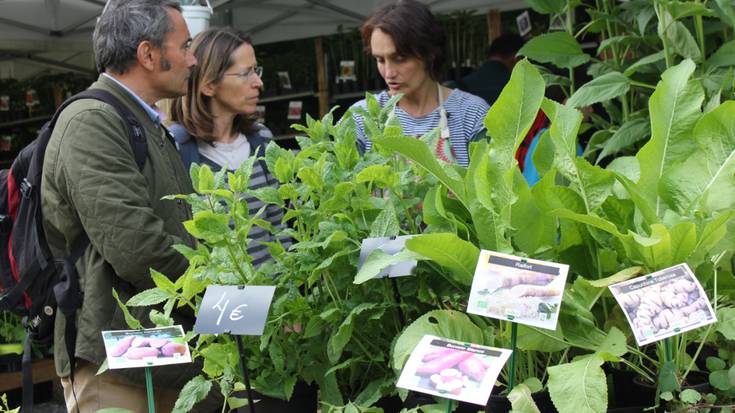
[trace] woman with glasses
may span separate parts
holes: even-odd
[[[175,100],[172,105],[170,118],[173,123],[169,128],[176,140],[179,151],[187,169],[194,163],[208,165],[214,172],[224,168],[233,171],[254,154],[260,157],[264,156],[265,147],[273,135],[269,129],[253,120],[262,86],[262,67],[258,66],[251,40],[247,34],[232,28],[212,28],[199,34],[193,39],[192,48],[199,64],[190,72],[188,94]],[[274,241],[268,231],[254,226],[249,236],[252,241],[247,249],[253,260],[252,264],[257,267],[270,258],[267,247],[261,243]],[[264,161],[254,162],[249,189],[258,189],[269,185],[274,186],[278,184],[270,174]],[[274,205],[268,205],[262,217],[278,228],[283,214],[282,209]],[[257,211],[263,206],[263,202],[248,195],[247,200],[250,211]]]

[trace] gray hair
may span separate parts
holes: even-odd
[[[182,11],[177,1],[168,0],[111,0],[104,10],[97,23],[93,35],[93,46],[97,69],[101,72],[110,69],[118,73],[123,73],[132,66],[135,61],[139,44],[144,41],[149,41],[156,47],[161,48],[166,34],[173,30],[173,23],[168,15],[167,8]]]

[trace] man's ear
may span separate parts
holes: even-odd
[[[156,67],[156,63],[160,57],[160,52],[157,47],[156,49],[151,42],[146,40],[142,42],[138,45],[136,56],[138,61],[141,66],[150,71],[153,71]]]

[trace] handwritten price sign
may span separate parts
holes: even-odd
[[[207,289],[203,298],[194,328],[197,333],[212,334],[227,333],[235,335],[262,335],[264,327],[275,289],[273,286],[233,286],[211,285]]]

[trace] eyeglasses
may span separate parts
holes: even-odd
[[[255,73],[258,77],[262,77],[263,71],[263,66],[254,66],[249,69],[243,72],[235,73],[226,73],[222,76],[234,76],[239,77],[245,80],[250,80]]]

